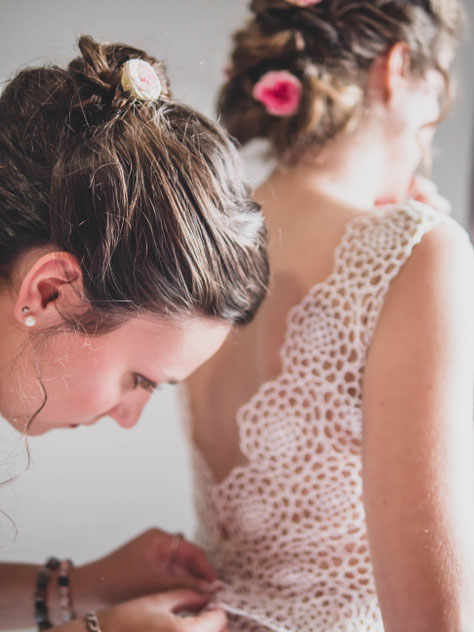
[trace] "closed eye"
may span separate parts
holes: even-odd
[[[134,379],[134,388],[140,387],[147,391],[147,392],[152,393],[160,389],[160,385],[139,374],[135,374]]]

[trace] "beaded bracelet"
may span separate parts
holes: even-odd
[[[59,599],[59,603],[63,621],[68,622],[74,620],[76,617],[73,607],[71,593],[69,572],[73,567],[72,561],[68,559],[60,562],[59,569],[59,574],[57,580]]]
[[[44,566],[39,569],[34,598],[35,611],[34,609],[34,618],[38,626],[39,631],[45,630],[53,627],[48,617],[47,596],[47,590],[52,573],[58,569],[60,565],[59,559],[52,557],[47,560]]]
[[[95,612],[90,612],[84,616],[84,621],[85,621],[88,632],[102,632],[100,626],[98,618]]]

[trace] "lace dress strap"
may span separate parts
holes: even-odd
[[[377,215],[367,216],[354,221],[349,227],[335,263],[338,289],[345,288],[351,298],[356,325],[359,329],[361,343],[367,352],[391,281],[396,277],[416,246],[427,232],[444,222],[452,222],[453,220],[423,204],[413,201],[402,206],[390,206]]]

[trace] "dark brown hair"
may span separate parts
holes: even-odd
[[[28,249],[46,246],[75,255],[83,271],[85,296],[91,308],[81,323],[84,330],[102,333],[135,313],[146,312],[176,319],[195,313],[241,324],[251,320],[266,292],[268,272],[264,221],[258,206],[251,200],[235,150],[223,130],[196,111],[170,99],[170,89],[163,64],[142,51],[122,44],[100,44],[85,36],[78,41],[82,56],[72,61],[67,68],[52,66],[24,69],[7,84],[0,98],[0,279],[10,283],[14,262]],[[122,64],[130,58],[140,58],[154,65],[165,91],[159,100],[141,102],[125,94],[121,86]]]
[[[232,135],[243,144],[255,138],[269,139],[274,154],[281,160],[289,156],[293,159],[298,152],[308,147],[320,147],[347,127],[364,105],[364,89],[369,70],[374,61],[384,55],[397,42],[407,42],[410,46],[412,71],[421,75],[429,68],[437,68],[449,82],[442,54],[446,46],[453,48],[458,32],[461,10],[459,0],[325,0],[303,7],[288,0],[252,0],[251,5],[252,17],[245,27],[235,33],[229,79],[222,89],[219,101],[219,109],[223,122]],[[264,105],[253,98],[252,89],[260,77],[270,70],[286,70],[294,74],[303,84],[303,94],[299,109],[293,116],[279,117],[268,114]]]

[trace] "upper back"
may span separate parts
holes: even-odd
[[[247,463],[247,455],[243,454],[236,419],[239,409],[254,396],[262,385],[269,384],[286,371],[297,370],[300,363],[318,363],[322,381],[314,380],[321,386],[336,378],[331,369],[349,367],[346,373],[354,378],[353,388],[357,393],[363,362],[383,299],[391,281],[424,233],[441,220],[438,214],[421,205],[413,205],[405,207],[387,207],[375,212],[362,214],[346,208],[316,210],[312,215],[305,216],[305,231],[299,223],[299,215],[292,218],[290,208],[282,221],[277,210],[269,215],[272,280],[269,296],[252,324],[234,333],[221,351],[189,380],[189,391],[193,420],[194,441],[204,454],[217,480],[223,479],[233,467]]]

